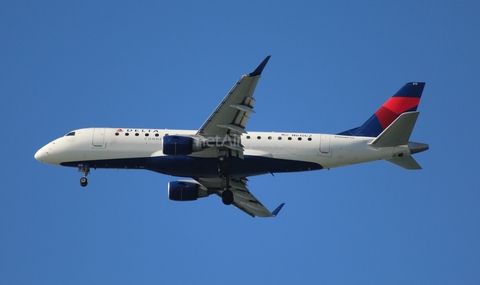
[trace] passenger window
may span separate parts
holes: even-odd
[[[126,131],[125,136],[129,136],[129,133],[127,132]]]
[[[157,133],[156,132],[155,137],[158,137],[160,135]]]
[[[292,138],[290,137],[288,137],[288,140],[292,140]]]
[[[147,133],[145,133],[145,136],[148,137],[150,135]]]
[[[270,136],[267,138],[270,140],[273,138]]]
[[[311,141],[312,139],[313,138],[308,138],[308,141]]]
[[[115,136],[118,136],[120,134],[117,132],[116,131]]]
[[[261,139],[261,136],[257,136],[257,139]]]
[[[250,139],[250,136],[246,136],[246,139]]]
[[[303,139],[300,137],[297,139],[300,141]]]
[[[137,133],[135,133],[135,136],[139,136],[139,134]]]
[[[278,137],[278,140],[282,140],[282,137]]]

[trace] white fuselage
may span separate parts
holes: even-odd
[[[199,151],[187,156],[166,156],[163,152],[163,137],[167,135],[176,135],[191,136],[195,135],[196,131],[186,130],[130,129],[98,128],[87,128],[73,131],[68,134],[49,143],[40,149],[35,155],[36,160],[51,164],[76,167],[85,163],[92,168],[127,168],[148,169],[169,175],[193,177],[197,176],[217,176],[216,163],[206,163],[216,157],[214,148]],[[264,132],[249,132],[241,137],[241,143],[244,149],[244,159],[238,167],[239,173],[233,173],[239,176],[257,175],[272,172],[283,172],[304,171],[336,167],[392,158],[400,154],[410,154],[407,146],[387,147],[380,148],[367,145],[375,138],[324,134],[296,133]]]

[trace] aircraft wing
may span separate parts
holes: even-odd
[[[233,178],[230,182],[231,187],[230,189],[234,195],[234,205],[239,209],[243,211],[249,215],[253,217],[275,217],[283,207],[284,203],[278,206],[274,211],[270,212],[248,189],[246,184],[247,180],[246,178]],[[223,191],[222,182],[220,178],[200,178],[195,180],[210,191],[215,193],[220,196]]]
[[[241,77],[232,88],[213,112],[199,129],[197,134],[206,138],[213,138],[217,141],[220,140],[223,142],[221,146],[230,152],[228,156],[243,158],[243,148],[240,142],[240,138],[242,134],[246,133],[245,128],[249,118],[250,113],[254,113],[253,108],[255,101],[253,94],[260,76],[270,57],[268,55],[257,68],[252,72]]]

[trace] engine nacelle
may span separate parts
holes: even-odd
[[[179,201],[192,201],[205,197],[209,196],[207,189],[197,183],[193,182],[183,181],[172,181],[174,182],[169,182],[168,187],[168,196],[170,200]]]
[[[191,137],[171,135],[172,136],[164,136],[163,141],[163,153],[166,155],[188,155],[193,152],[202,151],[202,142],[199,140]]]

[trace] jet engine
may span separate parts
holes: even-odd
[[[174,182],[169,182],[168,187],[168,196],[170,200],[179,201],[193,201],[210,195],[207,189],[199,184],[193,181],[192,182],[188,181],[172,181]]]
[[[164,136],[163,141],[163,153],[166,155],[188,155],[193,152],[202,151],[202,142],[195,138],[184,136],[179,136],[173,135],[171,136]]]

